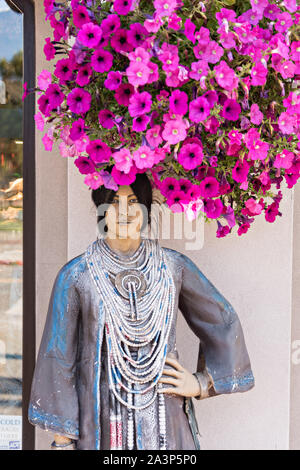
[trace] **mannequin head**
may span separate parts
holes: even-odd
[[[149,179],[145,173],[138,173],[135,180],[132,184],[128,185],[119,186],[118,192],[102,186],[96,190],[92,190],[92,199],[97,209],[97,222],[99,230],[102,236],[108,236],[111,238],[139,238],[141,232],[151,221],[152,187]]]

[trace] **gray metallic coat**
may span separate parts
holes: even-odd
[[[109,401],[105,335],[103,302],[91,279],[85,257],[83,253],[69,261],[59,270],[52,289],[46,322],[38,355],[32,385],[28,416],[30,422],[44,429],[76,439],[76,449],[109,449]],[[254,387],[254,379],[240,321],[233,307],[205,276],[191,259],[178,251],[163,247],[176,287],[174,316],[168,343],[168,351],[179,357],[176,347],[176,321],[179,308],[191,329],[200,340],[197,367],[198,373],[206,367],[213,380],[211,396],[215,395],[246,391]],[[192,400],[184,397],[164,394],[166,411],[167,449],[200,449]],[[136,449],[159,449],[157,404],[156,400],[149,408],[134,411]],[[123,431],[126,437],[126,407],[122,405]],[[126,439],[124,438],[124,449],[126,449]]]

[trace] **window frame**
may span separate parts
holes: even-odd
[[[35,123],[34,119],[35,109],[35,94],[29,94],[23,102],[23,301],[22,350],[22,450],[35,450],[35,427],[28,422],[28,409],[32,381],[35,363],[36,347],[36,274],[36,196],[35,173]],[[23,16],[23,81],[28,83],[28,88],[35,88],[36,62],[35,35],[35,9],[33,0],[5,0],[13,11],[19,11]]]

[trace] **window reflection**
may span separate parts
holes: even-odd
[[[18,432],[18,421],[16,417],[21,415],[22,410],[22,285],[23,265],[22,261],[23,225],[23,148],[22,121],[23,111],[22,107],[23,67],[22,16],[11,10],[4,0],[0,0],[0,449],[16,449],[21,447]]]

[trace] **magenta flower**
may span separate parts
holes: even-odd
[[[100,40],[102,36],[102,31],[101,27],[98,26],[91,22],[84,24],[78,33],[78,41],[82,43],[85,46],[91,49],[93,49],[98,46]]]
[[[44,69],[39,75],[37,79],[38,83],[38,87],[42,90],[46,90],[52,81],[52,77],[51,73],[48,70]]]
[[[119,105],[128,106],[130,101],[130,99],[133,95],[134,93],[134,89],[133,85],[125,83],[126,84],[121,84],[117,89],[115,94],[115,98]]]
[[[70,134],[69,135],[72,140],[72,141],[76,141],[80,139],[84,134],[85,128],[85,121],[81,118],[76,121],[74,121],[70,130]]]
[[[261,123],[263,119],[263,114],[260,110],[258,105],[257,104],[253,104],[251,105],[250,114],[250,120],[253,124],[257,125],[261,124]]]
[[[101,26],[102,32],[102,36],[106,38],[113,34],[119,29],[121,25],[119,16],[115,14],[110,14],[102,21]]]
[[[146,130],[149,122],[150,122],[150,118],[148,115],[144,114],[144,115],[137,116],[137,117],[133,119],[133,122],[132,129],[137,132],[142,132]]]
[[[218,45],[218,43],[214,41],[210,41],[206,48],[204,53],[202,56],[203,60],[207,61],[207,62],[215,64],[215,63],[219,62],[220,58],[222,57],[224,53],[224,49],[222,47]]]
[[[133,165],[128,173],[125,173],[117,169],[115,165],[113,168],[111,174],[115,182],[120,185],[129,185],[134,182],[136,178],[137,168]]]
[[[187,194],[183,191],[178,190],[174,190],[170,195],[169,194],[166,201],[167,203],[173,213],[179,212],[183,212],[185,208],[185,204],[188,204],[188,199]]]
[[[129,173],[131,168],[133,164],[133,160],[131,154],[129,150],[125,148],[121,149],[121,150],[114,153],[113,154],[114,161],[116,162],[116,169],[127,174]]]
[[[184,92],[177,89],[171,93],[169,100],[170,111],[175,114],[183,115],[187,113],[188,107],[188,95]]]
[[[202,96],[197,98],[189,103],[189,117],[191,121],[198,123],[204,121],[210,114],[210,107],[209,103],[206,98]]]
[[[165,124],[164,129],[162,132],[162,136],[164,140],[168,142],[170,144],[175,144],[185,139],[187,134],[186,131],[185,125],[182,119],[171,119]]]
[[[261,62],[257,62],[251,71],[251,78],[252,76],[251,85],[254,86],[263,86],[266,82],[266,78],[268,74],[268,70]]]
[[[136,48],[143,45],[145,41],[145,40],[149,35],[148,31],[147,30],[142,24],[138,23],[134,23],[130,25],[130,28],[127,35],[128,39],[129,42]]]
[[[52,60],[55,56],[55,52],[56,52],[55,48],[52,43],[50,38],[49,37],[45,39],[46,43],[43,50],[47,61],[48,61]]]
[[[215,76],[216,80],[219,85],[226,90],[232,91],[232,90],[237,88],[239,80],[234,71],[234,70],[229,67],[226,62],[222,60],[215,68],[214,66]]]
[[[166,16],[168,17],[174,12],[177,7],[177,1],[175,0],[154,0],[154,7],[156,11],[157,16],[162,17],[162,18]]]
[[[281,11],[279,7],[277,5],[273,4],[269,4],[265,9],[264,12],[264,16],[269,19],[273,21],[277,19],[279,13],[281,13]]]
[[[132,0],[115,0],[113,4],[114,11],[119,15],[126,15],[130,12],[132,4]]]
[[[294,158],[294,154],[291,152],[285,149],[279,154],[277,154],[274,162],[273,165],[276,168],[283,168],[288,169],[292,166]]]
[[[247,178],[249,171],[250,166],[249,165],[245,159],[243,160],[245,161],[238,160],[232,170],[232,177],[236,182],[241,183],[247,180]]]
[[[149,62],[151,57],[149,53],[142,47],[136,47],[132,52],[128,53],[128,57],[131,63],[132,62],[142,62],[146,65],[150,65],[148,64]]]
[[[39,112],[35,114],[34,117],[37,129],[40,131],[43,131],[44,129],[45,121],[43,115]]]
[[[241,107],[237,101],[231,99],[227,99],[225,102],[221,113],[222,117],[231,121],[235,121],[239,119],[239,116],[241,112]]]
[[[199,165],[202,163],[203,157],[202,149],[198,144],[194,143],[189,143],[191,144],[186,144],[182,146],[178,155],[178,162],[182,165],[185,170],[190,170],[194,169]]]
[[[135,162],[136,167],[139,169],[150,168],[153,166],[154,162],[154,155],[153,151],[147,146],[143,145],[140,148],[133,152],[133,159]]]
[[[296,62],[300,62],[300,41],[296,41],[291,43],[290,51],[291,55],[291,59]]]
[[[110,147],[107,146],[107,144],[99,139],[98,139],[91,141],[88,145],[86,150],[88,154],[95,163],[100,163],[107,162],[110,160],[111,152],[112,154]]]
[[[218,196],[219,194],[219,183],[217,179],[212,176],[208,176],[201,181],[199,189],[200,191],[200,195],[205,198]]]
[[[294,133],[295,129],[294,127],[295,123],[295,121],[294,117],[287,112],[284,112],[280,114],[278,121],[278,125],[280,129],[280,131],[284,134],[290,134]]]
[[[57,107],[61,105],[65,98],[65,95],[62,93],[60,88],[58,84],[50,84],[47,89],[45,94],[49,99],[49,104],[52,109]]]
[[[249,150],[248,157],[252,160],[264,160],[268,157],[269,144],[260,140],[257,140],[256,142],[249,146]]]
[[[133,50],[133,45],[129,42],[128,37],[128,30],[124,29],[118,29],[111,39],[111,47],[117,52],[129,52]]]
[[[98,117],[99,123],[105,128],[110,129],[114,127],[115,125],[115,120],[114,122],[115,116],[111,111],[107,109],[104,109],[99,112]]]
[[[126,69],[126,73],[129,83],[130,83],[135,87],[137,87],[141,85],[145,85],[148,81],[149,75],[149,68],[142,62],[134,62],[130,64],[130,66]]]
[[[103,181],[103,179],[98,171],[97,171],[87,175],[84,179],[84,183],[92,189],[97,189],[104,184]]]
[[[204,210],[206,214],[207,217],[213,219],[217,219],[222,214],[223,208],[224,207],[222,201],[218,198],[216,199],[209,199],[204,201]]]
[[[51,152],[53,147],[54,140],[53,135],[53,128],[50,128],[43,137],[42,139],[44,146],[45,150]]]
[[[105,81],[104,82],[104,86],[110,90],[116,90],[121,85],[122,81],[122,76],[120,72],[110,71],[112,72],[109,72]]]
[[[202,76],[206,76],[209,70],[209,68],[208,63],[204,60],[200,60],[196,62],[192,62],[191,67],[191,71],[189,72],[189,76],[194,79],[196,80],[200,80]]]
[[[88,11],[83,5],[79,5],[74,11],[73,9],[73,18],[74,24],[77,28],[81,29],[83,25],[90,22],[90,19]]]
[[[174,191],[178,191],[180,189],[179,182],[176,178],[170,177],[168,177],[164,179],[159,185],[160,192],[166,197],[170,197],[171,195]]]
[[[46,117],[50,116],[51,112],[51,108],[50,103],[48,96],[44,94],[38,99],[38,103],[39,109],[43,115],[44,114]]]
[[[72,80],[73,76],[73,69],[71,61],[68,59],[62,59],[58,61],[57,60],[56,67],[54,73],[55,76],[59,78],[60,83],[63,84],[67,81],[68,81]]]
[[[89,174],[95,172],[95,166],[91,159],[86,157],[78,157],[74,162],[75,164],[78,168],[81,174]]]
[[[80,88],[74,88],[69,94],[67,98],[67,102],[68,106],[73,113],[78,114],[86,113],[90,108],[91,104],[91,96],[89,92]]]
[[[249,212],[251,216],[259,215],[262,211],[263,208],[262,205],[253,198],[249,198],[245,203],[245,205]]]
[[[188,40],[189,39],[194,45],[196,41],[195,35],[194,35],[196,27],[194,23],[189,19],[191,18],[187,18],[185,22],[184,33]]]
[[[146,135],[147,142],[149,143],[151,147],[158,147],[163,140],[160,134],[160,126],[158,125],[154,125],[151,129],[147,130]]]
[[[111,69],[113,62],[113,55],[108,51],[104,49],[97,49],[92,56],[91,61],[92,68],[97,72],[99,73],[103,73],[108,71]]]
[[[138,93],[136,93],[131,96],[129,100],[130,105],[129,103],[128,109],[130,116],[134,117],[137,116],[147,113],[151,110],[152,100],[150,93],[146,92]]]
[[[93,72],[92,73],[92,68],[89,63],[79,68],[76,79],[76,83],[80,86],[82,87],[86,85],[90,82],[90,78]]]
[[[277,19],[277,21],[275,25],[275,28],[278,32],[283,33],[287,31],[293,24],[293,20],[290,14],[286,12],[284,13],[278,14]]]
[[[173,29],[177,31],[179,30],[181,26],[182,20],[176,13],[174,13],[169,17],[168,22],[168,28]]]

